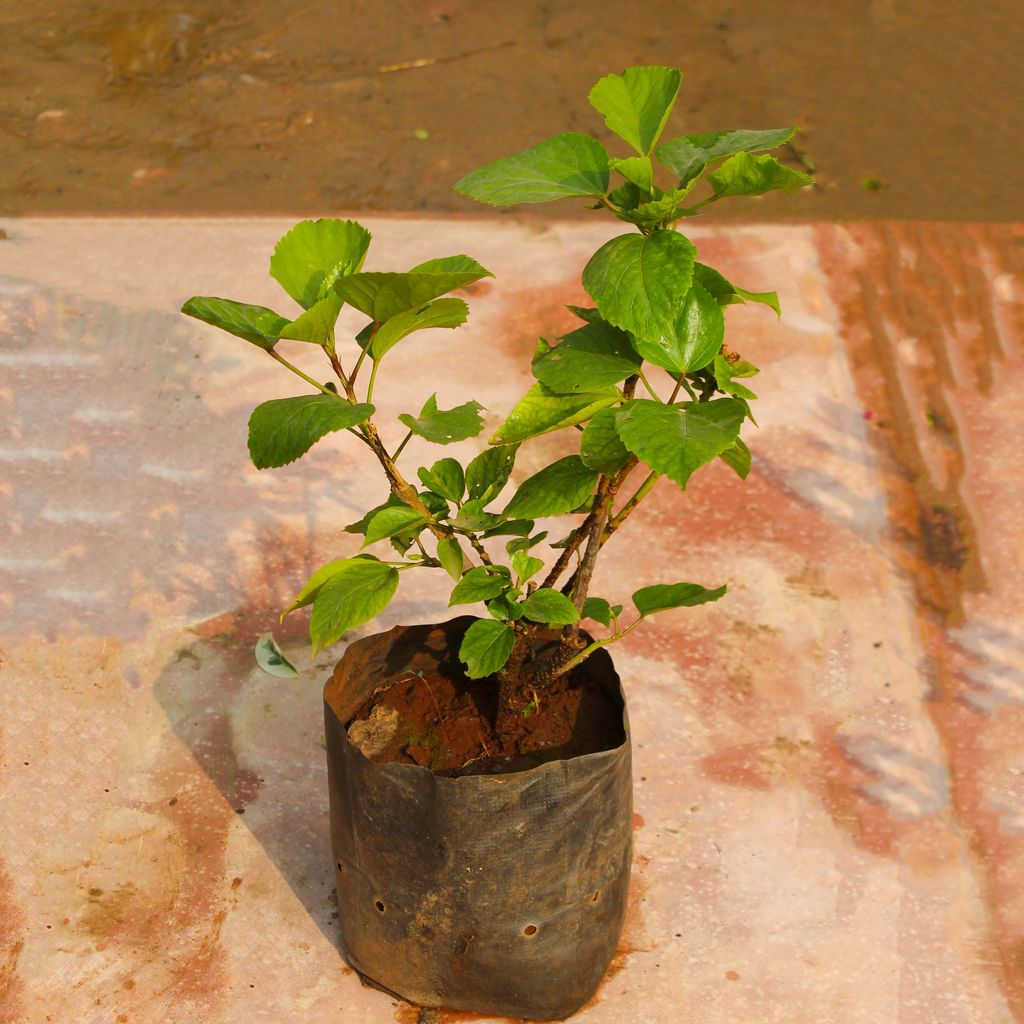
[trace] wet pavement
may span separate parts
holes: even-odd
[[[660,616],[617,648],[636,744],[636,858],[629,916],[614,969],[580,1022],[1003,1024],[1024,1021],[1024,632],[1024,456],[1016,439],[1024,425],[1023,234],[1017,227],[890,223],[706,226],[691,232],[703,258],[750,290],[779,289],[783,320],[760,308],[730,307],[730,344],[762,366],[752,474],[744,485],[720,465],[697,476],[684,496],[665,483],[608,549],[595,588],[619,599],[643,583],[688,578],[731,587],[723,602]],[[244,423],[256,402],[297,393],[288,374],[252,347],[175,313],[193,292],[284,306],[265,268],[282,219],[8,219],[0,246],[0,507],[9,531],[0,554],[0,809],[0,1021],[65,1024],[311,1020],[413,1024],[417,1012],[361,984],[338,956],[319,690],[337,651],[311,663],[298,616],[279,628],[276,615],[314,566],[356,547],[338,528],[385,494],[376,468],[335,437],[289,468],[258,473],[247,461]],[[614,226],[372,216],[374,269],[464,250],[498,274],[472,291],[470,328],[411,337],[377,382],[382,423],[417,409],[434,389],[442,406],[475,397],[495,424],[525,388],[535,338],[568,327],[582,263]],[[378,626],[448,617],[427,575],[406,582]],[[253,667],[252,642],[273,628],[302,675],[279,681]],[[555,454],[544,437],[523,447],[513,485]]]

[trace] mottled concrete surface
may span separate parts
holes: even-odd
[[[730,308],[731,344],[763,366],[753,472],[744,486],[722,466],[704,472],[682,498],[667,484],[608,550],[597,588],[624,598],[640,583],[683,578],[731,585],[727,601],[658,618],[618,649],[636,740],[637,855],[630,917],[614,972],[580,1021],[706,1024],[1009,1024],[1024,1021],[1024,569],[1021,232],[1005,226],[882,225],[713,227],[693,233],[704,257],[749,289],[779,288],[785,319],[758,308]],[[298,393],[285,371],[251,347],[175,314],[190,293],[222,294],[285,307],[264,268],[285,223],[273,220],[8,221],[0,250],[0,500],[7,529],[0,560],[2,727],[0,743],[0,1022],[415,1022],[417,1012],[359,984],[336,950],[319,689],[333,656],[310,663],[299,620],[281,631],[275,613],[317,563],[356,546],[338,527],[385,490],[377,472],[353,445],[329,439],[297,466],[258,474],[247,462],[244,421],[258,400]],[[385,363],[379,388],[383,423],[437,391],[442,405],[475,396],[495,423],[525,386],[534,338],[570,324],[558,303],[580,299],[578,272],[605,228],[375,217],[372,268],[401,267],[428,256],[465,250],[499,274],[471,295],[472,328],[420,336]],[[409,579],[380,625],[444,617],[443,596],[425,579]],[[252,668],[252,640],[276,627],[303,675],[279,682]],[[554,452],[545,438],[523,448],[517,480]],[[636,538],[644,523],[659,543],[644,549]]]

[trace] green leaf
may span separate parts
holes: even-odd
[[[677,95],[682,76],[678,69],[654,66],[628,67],[621,75],[610,74],[601,79],[592,89],[589,95],[590,102],[603,117],[608,128],[628,143],[641,154],[649,154],[660,136]]]
[[[353,274],[335,281],[334,288],[341,298],[377,322],[382,322],[407,311],[419,309],[439,296],[493,274],[468,257],[462,257],[459,266],[472,264],[472,268],[440,272],[428,272],[418,271],[406,273],[384,272],[367,272]]]
[[[511,627],[502,622],[491,619],[481,619],[471,624],[464,636],[460,648],[459,657],[466,667],[466,674],[471,678],[483,678],[499,671],[507,662],[515,643],[515,632]]]
[[[503,594],[489,601],[485,605],[489,613],[496,619],[507,621],[517,621],[523,617],[523,606],[507,594]]]
[[[699,370],[712,361],[721,348],[725,330],[724,319],[720,305],[700,284],[694,282],[684,302],[671,334],[661,335],[656,341],[638,337],[634,337],[634,344],[638,352],[649,361],[676,374]]]
[[[581,459],[588,468],[606,474],[614,473],[628,461],[630,454],[619,437],[615,422],[618,410],[611,408],[599,410],[587,424],[581,436]]]
[[[646,400],[633,400],[623,407],[616,420],[617,429],[625,446],[658,473],[667,476],[683,489],[692,474],[734,444],[745,415],[745,403],[729,398],[703,403],[690,403],[682,407]]]
[[[256,643],[254,651],[255,659],[259,667],[270,675],[280,678],[292,678],[298,675],[297,671],[280,649],[272,634],[268,632],[260,635]]]
[[[723,451],[718,457],[736,473],[743,481],[747,478],[751,465],[751,454],[748,448],[741,438],[737,438],[733,446]]]
[[[671,585],[654,585],[643,588],[633,593],[633,601],[641,615],[645,617],[659,611],[680,607],[690,607],[715,601],[727,593],[727,585],[712,590],[693,583],[678,583]]]
[[[465,487],[465,479],[462,467],[457,460],[450,458],[438,460],[429,470],[422,467],[418,470],[418,476],[422,483],[432,491],[454,502],[460,502],[463,496]]]
[[[270,262],[270,273],[282,286],[289,295],[308,310],[321,299],[337,278],[353,273],[361,267],[371,240],[370,232],[353,220],[325,219],[301,221],[278,241]]]
[[[812,184],[814,179],[810,176],[780,164],[775,158],[767,155],[757,156],[741,151],[733,156],[707,177],[717,196],[750,195],[760,195],[772,190],[781,189],[791,192]]]
[[[690,289],[696,250],[690,241],[675,230],[658,230],[648,236],[633,234],[619,236],[602,245],[583,269],[583,285],[595,301],[604,319],[638,337],[655,338],[672,334],[684,297]]]
[[[383,509],[370,519],[367,528],[363,547],[380,540],[391,537],[418,534],[420,527],[427,522],[427,517],[414,509],[403,506]]]
[[[528,596],[523,603],[523,616],[533,621],[553,625],[572,625],[578,623],[580,616],[571,600],[560,592],[551,588],[541,588]]]
[[[617,214],[618,218],[642,227],[653,228],[663,223],[679,219],[684,213],[676,209],[689,192],[691,188],[674,188],[658,195],[652,200],[638,204],[633,209]]]
[[[353,427],[366,421],[374,413],[374,406],[367,404],[354,404],[333,395],[317,394],[269,401],[261,404],[253,412],[249,421],[248,446],[252,461],[258,469],[284,466],[298,458],[311,448],[314,443],[327,434]]]
[[[758,293],[750,292],[734,285],[715,269],[700,263],[694,263],[694,280],[700,283],[716,300],[721,306],[751,301],[767,305],[775,311],[778,317],[781,317],[781,310],[777,293],[773,291]]]
[[[310,624],[310,633],[313,644],[314,654],[337,641],[344,633],[372,619],[384,609],[393,597],[398,585],[399,577],[397,570],[378,561],[369,559],[351,559],[329,578],[316,593]]]
[[[546,351],[533,361],[532,367],[535,378],[551,391],[563,394],[594,391],[617,383],[636,372],[642,363],[625,332],[602,321],[594,321],[563,337],[559,345]]]
[[[500,447],[487,449],[472,460],[466,468],[466,483],[469,499],[480,500],[484,506],[496,497],[505,486],[513,468],[519,444],[510,444]]]
[[[589,308],[572,305],[567,305],[564,307],[578,318],[588,323],[592,323],[596,321],[600,322],[601,318],[599,312],[596,308]]]
[[[712,372],[719,390],[727,394],[740,398],[751,400],[756,399],[757,395],[749,389],[733,380],[732,366],[723,356],[719,355],[714,359]]]
[[[609,602],[605,599],[598,597],[589,597],[585,600],[582,612],[582,617],[591,619],[598,622],[607,628],[611,627],[612,610]]]
[[[280,335],[282,339],[299,340],[322,345],[330,341],[342,304],[340,297],[331,290],[324,298],[317,302],[296,319],[283,328]]]
[[[558,460],[527,479],[521,484],[505,510],[504,515],[531,518],[569,513],[582,504],[590,495],[600,474],[586,466],[577,454]]]
[[[283,317],[268,308],[217,297],[193,296],[181,308],[182,313],[210,324],[266,350],[271,349],[289,322]]]
[[[433,258],[423,262],[412,268],[408,273],[419,273],[442,274],[454,273],[465,274],[474,274],[479,278],[486,276],[494,276],[476,260],[464,254],[458,254],[452,256]]]
[[[508,579],[491,571],[490,567],[480,566],[468,570],[457,583],[450,596],[449,606],[473,603],[489,600],[497,596],[509,586]]]
[[[353,559],[346,558],[329,562],[314,572],[288,608],[281,614],[280,619],[282,620],[293,611],[312,603],[320,589],[330,578]],[[368,554],[365,558],[373,558]]]
[[[371,509],[359,520],[344,527],[344,532],[354,534],[365,535],[369,525],[370,520],[380,511],[386,508],[401,507],[408,507],[398,497],[393,494],[389,494],[387,500],[383,503]],[[447,512],[447,505],[445,502],[445,509]]]
[[[545,140],[518,154],[500,159],[468,174],[455,183],[454,190],[483,203],[502,206],[524,203],[540,203],[572,196],[603,196],[609,185],[608,156],[603,146],[590,136],[579,133],[565,133]]]
[[[740,359],[730,365],[731,373],[732,378],[747,378],[755,376],[760,372],[758,367],[746,360]]]
[[[469,312],[467,304],[459,298],[446,297],[438,299],[421,308],[397,314],[384,322],[374,336],[370,345],[370,356],[377,361],[384,356],[394,345],[413,332],[431,328],[455,328],[467,322]]]
[[[456,538],[444,538],[437,541],[437,559],[451,578],[457,582],[461,579],[464,563],[464,552]]]
[[[483,537],[503,536],[528,537],[535,525],[532,519],[514,519],[503,521],[484,532]]]
[[[637,156],[623,159],[609,158],[609,167],[618,172],[629,181],[637,186],[641,191],[650,192],[653,185],[653,169],[650,157],[646,156]]]
[[[471,401],[448,410],[438,410],[435,393],[428,398],[417,418],[408,413],[399,414],[398,419],[415,434],[437,444],[447,444],[463,440],[478,435],[484,423],[479,411],[483,408],[477,401]]]
[[[543,560],[530,555],[523,551],[517,551],[511,555],[511,564],[520,584],[524,584],[541,570],[544,566]]]
[[[623,395],[613,386],[586,392],[564,395],[552,391],[541,384],[535,384],[516,405],[488,442],[494,446],[520,442],[526,439],[587,420],[597,411],[621,401]]]
[[[796,129],[792,127],[772,130],[748,130],[744,129],[689,135],[666,141],[657,148],[656,158],[682,180],[689,180],[698,168],[717,159],[741,152],[751,153],[774,148],[786,142],[794,136]]]
[[[458,511],[454,518],[450,520],[452,526],[464,531],[474,532],[491,528],[498,522],[498,517],[484,511],[485,500],[476,499],[465,502]]]

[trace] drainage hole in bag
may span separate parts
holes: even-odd
[[[374,905],[378,912],[384,914],[386,910],[385,904],[379,899],[375,901]]]
[[[524,928],[523,934],[528,937],[532,937],[537,934],[538,929],[536,925],[530,924]]]

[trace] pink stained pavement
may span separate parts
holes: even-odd
[[[779,289],[784,319],[760,307],[729,308],[729,344],[762,366],[752,472],[745,485],[718,465],[697,476],[684,496],[665,483],[609,547],[595,590],[619,601],[647,582],[730,583],[726,601],[656,618],[615,650],[630,702],[635,748],[637,830],[633,898],[619,959],[581,1023],[1008,1024],[1024,1020],[1024,534],[1021,231],[1002,225],[708,226],[691,232],[703,257],[748,289]],[[0,1021],[106,1022],[415,1021],[415,1012],[360,984],[336,952],[319,690],[337,651],[310,662],[298,616],[279,627],[276,615],[315,565],[356,548],[339,529],[385,493],[378,469],[338,437],[287,469],[258,472],[247,461],[244,422],[258,401],[300,393],[301,384],[253,347],[176,314],[189,294],[220,294],[289,310],[265,266],[287,220],[39,220],[7,222],[0,260],[0,610]],[[569,329],[583,261],[614,229],[579,224],[360,217],[374,233],[370,269],[398,269],[432,256],[466,251],[498,275],[470,291],[470,328],[413,336],[384,363],[377,387],[382,424],[436,392],[442,408],[475,397],[495,425],[526,387],[535,337]],[[374,628],[448,617],[441,588],[410,578]],[[276,681],[252,665],[251,644],[266,629],[276,632],[302,677]],[[544,437],[523,447],[513,483],[538,468],[560,442]],[[408,466],[427,450],[408,446]]]

